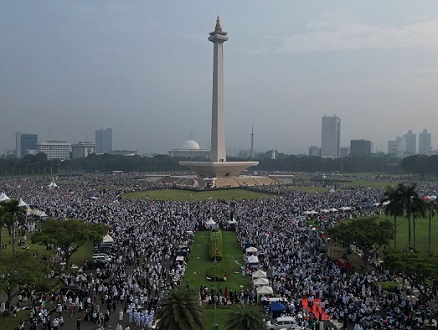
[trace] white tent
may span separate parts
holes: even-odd
[[[329,193],[336,193],[336,192],[333,188],[329,190]]]
[[[21,207],[27,207],[30,205],[26,203],[25,203],[22,198],[20,198],[18,206]]]
[[[6,201],[11,199],[4,193],[1,193],[0,196],[0,202]]]
[[[331,212],[327,209],[322,209],[321,208],[320,213],[328,213]]]
[[[258,278],[253,281],[253,285],[257,287],[260,286],[265,286],[269,285],[269,280],[266,278]]]
[[[249,257],[248,255],[247,262],[249,264],[259,264],[259,260],[257,256],[251,255]]]
[[[52,182],[46,187],[51,188],[55,188],[59,186],[54,182]]]
[[[268,286],[262,286],[257,289],[257,301],[259,301],[260,296],[266,296],[273,295],[273,291],[272,287]]]
[[[238,223],[233,217],[233,220],[228,221],[227,225],[227,229],[231,229],[230,228],[232,229],[236,227]]]
[[[252,279],[262,278],[266,278],[266,272],[261,270],[258,270],[252,274]]]
[[[114,239],[108,234],[107,234],[103,237],[102,242],[105,243],[113,243],[114,241]]]
[[[254,247],[250,247],[246,248],[245,252],[245,256],[247,257],[252,255],[256,255],[258,251],[258,249]]]
[[[216,222],[211,218],[209,218],[206,222],[205,224],[208,229],[212,229],[216,228]]]
[[[337,212],[339,211],[335,208],[330,208],[329,211],[332,212]]]

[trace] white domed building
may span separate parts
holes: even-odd
[[[182,149],[173,149],[169,151],[169,156],[172,157],[181,157],[193,159],[210,159],[210,150],[206,149],[201,149],[199,145],[196,141],[192,140],[188,140],[183,143],[183,145]]]

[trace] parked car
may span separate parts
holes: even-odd
[[[83,267],[85,269],[92,269],[103,268],[106,266],[107,262],[108,261],[97,259],[91,259],[87,261],[86,261]]]
[[[286,316],[282,317],[279,317],[267,322],[266,324],[267,328],[267,330],[278,330],[291,327],[292,326],[297,324],[296,318],[291,316]]]

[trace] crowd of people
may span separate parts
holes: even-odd
[[[386,272],[369,274],[356,272],[346,273],[317,248],[318,232],[307,230],[292,219],[311,210],[316,211],[322,230],[344,219],[384,212],[378,205],[383,197],[384,187],[377,188],[337,184],[320,193],[306,193],[274,186],[261,186],[249,188],[274,194],[270,199],[186,201],[159,201],[146,198],[141,200],[122,198],[125,192],[170,188],[168,184],[147,182],[126,174],[118,175],[93,174],[58,178],[56,185],[48,185],[54,178],[41,177],[1,179],[0,190],[11,198],[21,199],[32,207],[45,212],[49,217],[79,219],[94,223],[101,222],[111,227],[109,234],[114,238],[114,252],[116,256],[101,269],[80,271],[61,277],[65,285],[75,285],[84,289],[85,294],[73,294],[47,293],[42,295],[30,294],[32,322],[31,329],[53,329],[67,316],[85,322],[91,322],[108,329],[110,320],[116,320],[118,329],[133,326],[140,328],[152,328],[154,316],[164,292],[170,287],[183,283],[185,264],[173,262],[180,245],[190,245],[194,233],[204,228],[204,222],[211,217],[224,229],[231,218],[239,222],[235,230],[243,249],[248,242],[258,249],[263,268],[269,270],[271,282],[276,295],[283,296],[287,301],[287,313],[298,313],[301,308],[301,298],[320,299],[324,311],[348,329],[416,329],[427,320],[427,308],[401,290],[389,297],[373,282],[394,280],[394,276]],[[419,194],[432,194],[437,184],[430,182],[418,184]],[[235,301],[253,301],[245,289],[226,298]],[[22,230],[37,230],[37,226],[27,224]],[[349,211],[340,211],[344,207],[348,207]],[[320,210],[333,210],[321,214]],[[256,294],[250,289],[251,297]],[[307,321],[302,319],[304,327]]]

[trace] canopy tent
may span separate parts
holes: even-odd
[[[264,286],[269,285],[269,280],[266,278],[258,278],[253,280],[253,285],[257,287],[260,286]]]
[[[430,195],[429,198],[429,200],[433,201],[437,199],[437,196],[433,195]]]
[[[35,209],[31,211],[30,214],[38,217],[43,218],[48,217],[48,215],[43,211],[36,209]]]
[[[107,234],[103,237],[102,242],[105,243],[113,243],[114,241],[114,239],[108,234]]]
[[[339,211],[335,208],[330,208],[329,211],[332,212],[337,212]]]
[[[318,214],[318,212],[313,210],[309,210],[311,211],[304,211],[303,214],[306,215],[313,215]]]
[[[261,270],[258,270],[252,274],[252,278],[253,280],[259,278],[266,278],[267,276],[266,272]]]
[[[0,196],[0,202],[6,201],[11,199],[4,193],[1,193]]]
[[[249,247],[245,249],[245,256],[247,257],[252,255],[256,255],[258,251],[258,249],[254,247]]]
[[[327,209],[322,209],[321,208],[320,213],[328,213],[331,211]]]
[[[273,302],[275,303],[271,303],[269,306],[270,311],[276,313],[276,312],[279,313],[284,312],[286,309],[285,305],[279,302]]]
[[[30,205],[26,203],[25,203],[22,198],[20,198],[18,206],[21,207],[27,207]]]
[[[54,182],[52,182],[46,187],[51,188],[55,188],[59,186]]]
[[[210,217],[205,223],[207,229],[215,229],[216,227],[216,222]]]
[[[228,221],[227,226],[228,231],[230,229],[235,229],[236,225],[237,227],[238,222],[233,218],[232,220]]]
[[[259,260],[257,256],[251,255],[249,257],[248,255],[247,262],[250,264],[258,264],[259,262]]]
[[[272,287],[268,286],[262,286],[257,289],[257,301],[259,301],[260,297],[260,296],[264,296],[273,295],[273,291]]]
[[[343,211],[350,211],[351,209],[351,207],[340,207],[339,209]]]
[[[336,193],[336,192],[333,188],[329,190],[329,193]]]

